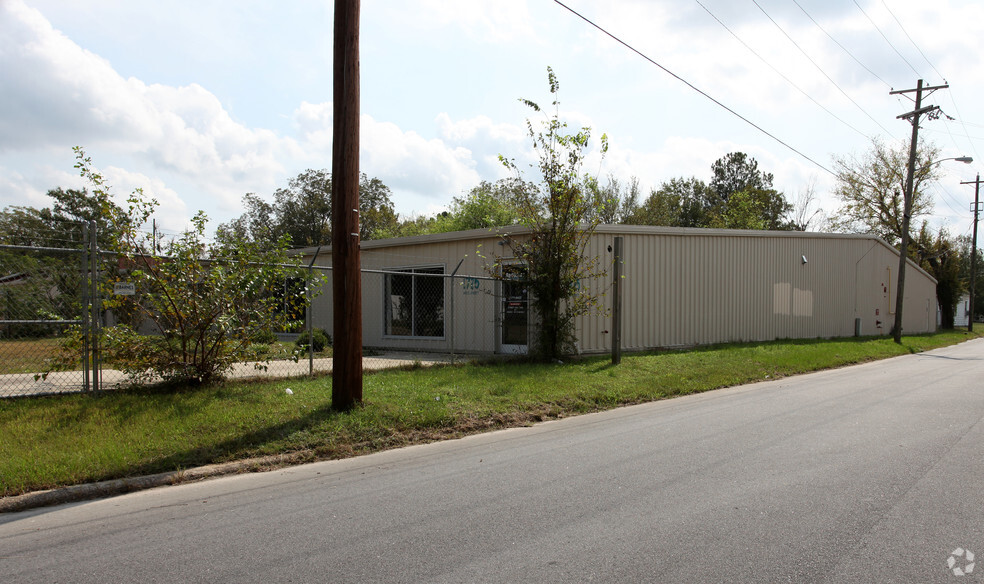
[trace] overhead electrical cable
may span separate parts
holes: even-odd
[[[788,83],[802,94],[832,117],[857,133],[870,141],[871,137],[836,115],[826,107],[797,85],[774,66],[766,60],[733,31],[713,13],[699,0],[695,0],[705,11],[747,49]]]
[[[953,95],[953,91],[949,91],[948,94],[954,106],[957,116],[956,121],[960,124],[963,129],[963,135],[967,140],[973,150],[977,160],[982,160],[976,149],[976,147],[969,134],[966,123],[962,121],[962,116]]]
[[[859,65],[867,71],[867,72],[880,81],[887,87],[892,88],[890,84],[883,79],[863,63],[849,50],[845,47],[826,30],[801,6],[797,0],[793,0],[794,3],[828,38],[836,44]]]
[[[938,218],[943,220],[940,225],[942,227],[951,227],[947,220],[951,219],[953,215],[950,215],[933,211],[935,212],[926,213],[926,216]],[[958,236],[969,236],[972,229],[972,225],[967,225],[962,233],[952,232]]]
[[[907,31],[899,19],[884,0],[882,0],[882,4],[895,21],[899,28],[908,39],[914,48],[917,50],[924,60],[940,78],[945,80],[946,78],[933,64]],[[976,147],[970,139],[966,126],[960,119],[962,117],[955,99],[953,90],[947,92],[957,114],[957,120],[963,127],[963,137],[967,138],[970,145],[974,152],[976,158],[980,160],[981,158],[977,152]],[[947,130],[955,146],[960,149],[955,139],[947,123]]]
[[[889,7],[885,0],[882,0],[882,4],[898,25],[901,30],[927,63],[936,73],[940,79],[946,79],[929,60],[925,54],[915,42]]]
[[[959,214],[963,212],[956,209],[950,203],[951,200],[959,206],[960,204],[952,194],[939,183],[939,181],[934,181],[932,185],[939,196],[938,198],[944,202],[954,213]]]
[[[958,121],[951,117],[944,114],[944,126],[953,143],[957,150],[961,150],[960,146],[957,143],[956,137],[955,137],[950,129],[949,121]],[[963,133],[962,137],[966,138],[975,156],[975,160],[981,160],[976,148],[976,146],[971,138],[970,139],[969,133],[965,125],[961,124],[963,129]],[[956,103],[954,101],[954,107],[956,107]]]
[[[559,0],[554,0],[554,2],[613,40],[657,67],[714,103],[778,143],[832,175],[837,176],[831,170],[769,132],[694,85],[685,79],[673,72],[608,31],[563,3]]]
[[[938,130],[928,127],[921,127],[919,132],[926,132],[938,134],[946,134],[952,137],[955,135],[949,129],[945,130]],[[958,137],[965,138],[973,143],[973,141],[984,140],[984,136],[979,136],[965,135],[959,134]]]
[[[869,15],[864,10],[856,0],[852,0],[857,7],[879,33],[885,41],[896,53],[910,68],[918,77],[922,77],[922,76],[892,43]]]
[[[814,66],[832,84],[853,104],[888,135],[893,135],[892,133],[843,90],[816,62],[813,58],[809,56],[806,52],[764,9],[756,0],[751,0],[759,9],[786,37]]]
[[[963,124],[969,126],[977,128],[984,128],[984,124],[980,124],[969,122],[964,121],[959,119],[956,121],[960,121]]]

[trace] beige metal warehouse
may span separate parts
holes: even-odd
[[[588,255],[598,259],[609,275],[589,285],[603,297],[603,308],[611,308],[612,246],[615,236],[624,238],[622,348],[628,350],[700,345],[722,342],[889,334],[894,320],[898,251],[876,237],[863,235],[696,229],[617,225],[598,227],[589,244]],[[489,277],[487,267],[494,256],[510,257],[502,234],[519,239],[528,232],[518,226],[496,232],[479,230],[362,242],[363,288],[363,337],[365,346],[389,349],[484,354],[525,352],[531,317],[523,288],[514,283]],[[907,273],[903,331],[910,334],[936,330],[935,279],[910,261]],[[610,310],[580,316],[577,323],[578,349],[585,353],[610,352],[612,323]],[[313,326],[331,330],[331,299],[330,286],[315,300]],[[319,254],[316,265],[330,265],[330,249]],[[309,259],[314,249],[297,250]]]

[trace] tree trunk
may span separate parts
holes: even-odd
[[[944,330],[952,330],[955,326],[955,303],[952,301],[953,295],[949,285],[945,284],[937,284],[937,296],[941,317],[940,328]]]

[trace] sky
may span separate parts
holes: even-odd
[[[594,138],[584,170],[603,178],[638,179],[644,195],[676,176],[710,180],[712,162],[736,150],[752,155],[792,203],[812,188],[818,206],[835,214],[833,159],[864,155],[874,138],[893,145],[909,139],[911,124],[895,117],[914,108],[911,100],[890,90],[949,84],[925,100],[948,116],[921,122],[920,136],[941,148],[941,157],[973,156],[974,164],[941,161],[942,178],[929,189],[936,202],[931,221],[957,235],[970,234],[974,185],[962,185],[984,168],[984,40],[984,3],[973,0],[564,0],[361,0],[361,172],[385,182],[402,217],[440,212],[477,184],[510,176],[498,155],[517,160],[521,168],[535,161],[525,122],[544,119],[519,101],[522,97],[549,106],[547,67],[558,75],[561,117],[574,127],[591,127]],[[242,214],[242,196],[250,192],[272,201],[273,192],[306,169],[331,169],[333,1],[171,0],[162,3],[121,0],[0,0],[0,206],[50,206],[47,189],[85,187],[75,168],[74,146],[83,147],[121,202],[136,187],[161,203],[155,216],[164,231],[180,232],[198,210],[206,211],[214,226]],[[611,144],[604,158],[597,149],[602,132]]]

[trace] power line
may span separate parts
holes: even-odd
[[[979,124],[970,122],[966,122],[962,120],[958,119],[959,120],[955,120],[965,125],[977,128],[984,128],[984,124]]]
[[[881,1],[886,10],[896,22],[899,28],[905,35],[915,49],[917,50],[924,60],[940,78],[945,80],[946,78],[933,64],[907,31],[899,19],[884,0]],[[952,91],[949,94],[958,118],[962,118],[959,109]],[[959,147],[947,124],[947,130],[955,146]],[[958,120],[964,128],[964,136],[970,141],[966,127],[963,122]],[[975,146],[971,141],[970,146],[973,150],[976,157],[980,159]]]
[[[699,0],[695,0],[705,11],[737,40],[765,64],[770,67],[773,71],[815,104],[822,109],[832,117],[857,133],[870,141],[871,137],[867,135],[832,112],[791,80],[765,59],[743,40],[713,13]]]
[[[964,132],[964,137],[966,137],[978,160],[981,159],[972,140],[971,141],[967,127],[968,124],[962,120],[963,116],[960,112],[959,108],[953,95],[953,90],[947,93],[949,93],[952,104],[953,103],[957,117],[956,121],[961,124]]]
[[[879,33],[885,41],[896,53],[910,68],[918,77],[923,77],[891,42],[870,16],[864,10],[856,0],[852,0],[857,7]]]
[[[940,134],[947,134],[954,138],[953,133],[949,129],[945,131],[937,130],[928,127],[923,129],[923,131]],[[976,140],[984,140],[984,136],[973,136],[969,135],[958,135],[961,137],[967,138],[971,143]]]
[[[890,131],[864,109],[852,98],[819,66],[813,58],[809,56],[806,52],[765,10],[756,0],[751,0],[759,9],[786,37],[814,66],[833,85],[853,104],[863,113],[884,131],[886,134],[893,135]]]
[[[945,80],[945,78],[930,61],[908,33],[899,20],[889,7],[885,0],[882,0],[882,4],[898,25],[899,27],[926,62],[936,73],[940,78]]]
[[[951,200],[959,206],[960,204],[954,196],[939,183],[939,181],[934,181],[932,185],[939,195],[939,199],[943,201],[955,214],[960,214],[964,212],[955,208],[950,203]]]
[[[554,0],[554,2],[613,40],[615,41],[692,89],[720,107],[793,152],[834,176],[837,176],[831,170],[769,132],[697,87],[685,79],[673,72],[608,31],[563,3],[559,0]]]
[[[950,129],[948,121],[955,119],[944,114],[944,125],[955,147],[959,150],[960,148]],[[966,126],[963,126],[963,136],[967,139],[970,146],[974,153],[977,161],[981,159],[977,152],[976,146],[971,139],[967,130]],[[956,104],[954,101],[954,106],[956,109]]]
[[[951,227],[947,220],[952,218],[952,216],[942,213],[932,212],[924,214],[927,216],[945,220],[938,226],[945,227]],[[969,234],[973,226],[968,225],[963,232],[955,235],[964,236],[969,235]]]
[[[820,30],[855,61],[859,65],[863,68],[870,74],[883,83],[887,87],[891,89],[891,85],[888,83],[863,63],[850,51],[838,41],[827,31],[801,6],[797,0],[793,0],[794,3]]]

